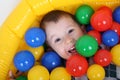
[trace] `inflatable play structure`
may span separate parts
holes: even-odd
[[[33,24],[37,21],[41,21],[40,20],[44,14],[52,10],[57,9],[64,10],[69,12],[73,14],[75,13],[76,8],[82,4],[87,4],[91,6],[95,10],[99,8],[100,6],[105,5],[113,9],[119,5],[120,5],[120,0],[21,0],[20,2],[13,11],[6,19],[0,28],[0,80],[6,80],[10,66],[17,50],[20,44],[21,39],[22,40],[25,33],[31,26]]]

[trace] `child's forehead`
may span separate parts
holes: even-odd
[[[60,31],[58,32],[63,31],[67,28],[68,28],[69,25],[72,25],[73,22],[70,20],[66,18],[62,18],[60,19],[56,22],[50,21],[52,22],[48,22],[46,23],[46,27],[45,28],[46,32],[53,32],[54,34],[54,30],[56,33],[56,31]]]
[[[46,24],[53,23],[55,23],[56,24],[61,22],[64,21],[63,23],[66,22],[73,22],[74,21],[71,16],[67,15],[62,15],[64,16],[59,17],[57,21],[52,21],[46,22]]]
[[[62,28],[63,27],[67,27],[67,26],[76,24],[76,22],[70,17],[63,17],[59,18],[59,20],[55,22],[54,21],[46,22],[46,28],[50,27],[51,25],[51,28],[58,27]]]

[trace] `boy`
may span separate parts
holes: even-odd
[[[47,36],[47,40],[46,41],[49,46],[59,54],[59,57],[60,55],[63,59],[67,59],[72,55],[76,53],[75,47],[75,43],[78,38],[83,35],[83,32],[81,27],[80,29],[81,25],[78,24],[74,18],[75,17],[71,14],[63,11],[55,10],[53,11],[52,11],[44,16],[42,20],[41,19],[40,27],[42,27],[45,31]]]

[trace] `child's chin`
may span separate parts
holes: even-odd
[[[68,53],[68,55],[66,59],[68,59],[72,56],[77,54],[79,53],[76,52],[72,53]]]

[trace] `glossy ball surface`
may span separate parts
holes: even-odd
[[[62,61],[60,57],[56,52],[52,51],[48,52],[47,52],[42,56],[41,60],[41,64],[46,67],[49,71],[50,72],[55,68],[59,66],[61,66],[62,62]]]
[[[103,67],[97,64],[94,64],[90,66],[87,71],[87,75],[89,79],[90,80],[104,80],[105,76],[105,71]]]
[[[89,35],[85,35],[83,36],[82,36],[77,40],[75,45],[77,52],[81,55],[86,57],[90,57],[94,55],[98,48],[98,44],[95,38]]]
[[[78,22],[82,24],[89,24],[90,23],[90,19],[92,15],[94,12],[94,11],[91,6],[87,5],[82,5],[79,7],[78,8],[76,11],[75,16]]]
[[[101,49],[97,51],[93,58],[96,64],[98,64],[102,66],[107,66],[111,63],[112,59],[112,57],[111,53],[107,50],[103,49]]]
[[[24,37],[27,44],[32,47],[38,47],[43,45],[45,41],[46,37],[45,32],[40,28],[34,27],[29,29],[28,29],[25,34],[25,37]]]
[[[67,60],[66,65],[66,69],[68,72],[70,74],[75,77],[79,77],[84,75],[85,74],[86,74],[88,67],[88,63],[86,59],[82,56],[81,56],[78,54],[72,56]]]
[[[98,31],[105,31],[109,29],[112,25],[113,19],[112,21],[112,16],[107,13],[103,10],[98,10],[100,11],[96,11],[92,16],[90,22],[91,20],[91,24],[94,29]]]
[[[14,64],[17,69],[22,72],[28,71],[28,70],[32,68],[35,62],[35,59],[31,52],[26,50],[24,50],[19,52],[15,55],[14,60]]]
[[[113,12],[113,20],[119,23],[120,25],[120,6],[119,6],[115,8]]]
[[[119,36],[118,35],[115,31],[111,30],[109,30],[105,31],[102,35],[102,41],[104,45],[105,43],[105,45],[110,47],[116,45],[117,44],[119,40]]]

